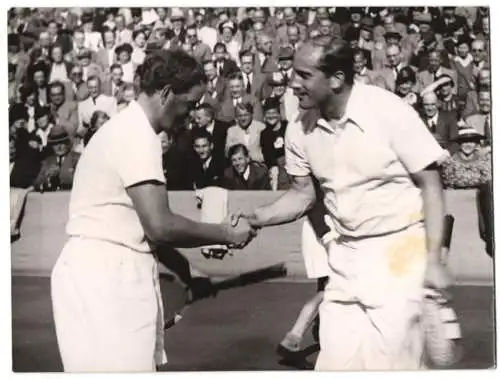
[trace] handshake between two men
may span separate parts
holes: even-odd
[[[260,228],[257,224],[254,216],[240,211],[229,214],[223,222],[227,228],[228,234],[229,248],[242,249],[248,245],[257,235]]]

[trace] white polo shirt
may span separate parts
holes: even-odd
[[[72,236],[80,236],[110,241],[140,252],[147,252],[151,250],[131,199],[126,192],[126,188],[140,182],[153,180],[164,183],[165,178],[162,166],[162,152],[160,139],[154,131],[141,107],[133,100],[125,109],[115,115],[98,130],[84,150],[76,169],[69,209],[69,220],[67,226],[67,233]]]
[[[352,237],[365,237],[398,231],[423,220],[423,202],[420,189],[412,182],[410,174],[418,172],[440,159],[445,153],[431,134],[414,109],[390,92],[380,88],[355,82],[347,106],[345,116],[334,125],[321,118],[313,111],[308,111],[308,116],[289,124],[286,133],[286,170],[290,175],[305,176],[311,173],[318,178],[325,193],[325,205],[333,219],[334,225],[340,235]],[[309,132],[303,128],[303,124],[313,126]]]

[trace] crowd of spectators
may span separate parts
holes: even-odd
[[[290,185],[284,169],[284,136],[287,125],[297,114],[298,102],[292,91],[294,54],[304,41],[321,36],[326,39],[345,39],[353,48],[353,67],[356,81],[378,86],[394,93],[416,109],[439,143],[451,153],[444,180],[451,187],[469,187],[491,179],[491,170],[469,182],[456,183],[457,166],[491,165],[491,151],[490,36],[488,7],[453,7],[248,8],[12,8],[8,14],[8,56],[11,187],[32,188],[38,191],[70,189],[78,158],[93,135],[107,120],[138,96],[138,73],[146,56],[157,49],[181,48],[192,55],[202,66],[208,79],[207,90],[188,119],[173,132],[161,134],[168,188],[172,190],[191,190],[213,185],[235,190],[282,190]]]

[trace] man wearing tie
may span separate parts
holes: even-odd
[[[214,50],[214,57],[217,73],[220,76],[226,78],[235,72],[239,71],[236,62],[229,58],[228,55],[227,49],[225,44],[219,42],[215,45]]]
[[[241,65],[241,69],[243,76],[243,83],[246,94],[251,95],[257,97],[260,101],[260,95],[264,80],[263,79],[263,75],[260,73],[255,71],[254,66],[255,58],[254,54],[249,50],[242,50],[239,55]]]
[[[491,94],[489,90],[481,90],[478,95],[479,112],[468,116],[465,120],[466,124],[471,126],[475,128],[479,133],[485,136],[485,145],[491,146],[492,139],[491,116]]]
[[[451,152],[456,152],[457,145],[450,142],[455,139],[458,134],[458,127],[456,119],[450,113],[441,111],[438,107],[439,101],[437,95],[433,92],[427,92],[422,97],[422,119],[428,127],[430,131],[442,148],[447,149]]]
[[[422,91],[437,80],[443,75],[447,75],[453,79],[453,83],[457,83],[457,75],[456,71],[446,68],[442,66],[442,58],[440,52],[433,50],[428,53],[428,66],[427,70],[422,71],[417,74],[417,85],[418,91]],[[453,89],[453,94],[457,93],[456,86]]]
[[[380,85],[384,88],[392,92],[395,92],[396,86],[396,79],[399,72],[405,65],[403,64],[402,59],[401,48],[397,45],[389,45],[386,50],[387,66],[379,72],[380,81]]]

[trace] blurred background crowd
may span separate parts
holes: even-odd
[[[450,152],[450,158],[443,166],[443,180],[448,187],[471,188],[491,182],[491,150],[490,35],[488,7],[423,7],[207,8],[13,8],[8,11],[8,80],[11,187],[47,191],[70,189],[78,159],[93,134],[112,116],[138,96],[138,74],[146,56],[157,49],[181,48],[192,55],[203,67],[208,79],[207,90],[186,121],[169,134],[161,133],[167,185],[170,190],[190,190],[216,186],[237,190],[282,190],[290,185],[284,169],[284,136],[287,125],[297,116],[298,104],[292,88],[294,54],[304,41],[321,36],[326,39],[344,39],[354,48],[353,67],[356,81],[381,87],[394,93],[415,108],[439,143]]]

